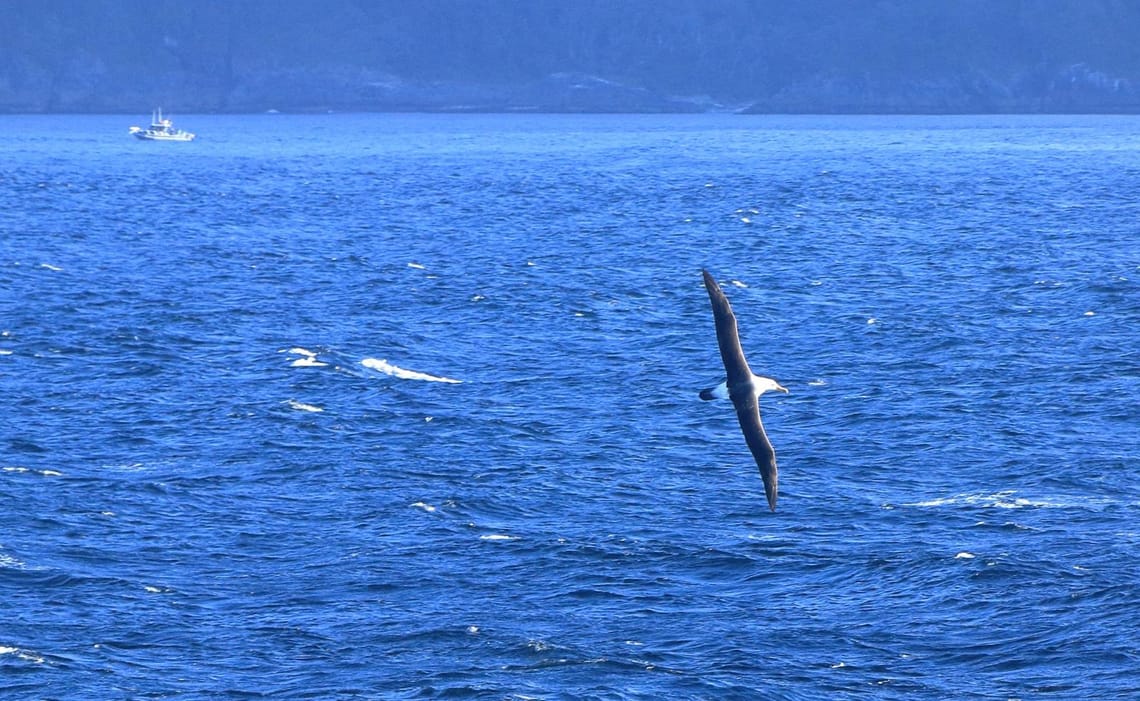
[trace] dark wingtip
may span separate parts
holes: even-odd
[[[699,394],[700,398],[707,401],[715,399],[712,388],[707,389],[702,389]]]

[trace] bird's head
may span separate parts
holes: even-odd
[[[779,391],[788,394],[789,390],[770,377],[754,376],[753,383],[758,396],[768,391]]]

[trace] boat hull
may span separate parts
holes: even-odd
[[[134,132],[134,136],[140,140],[153,141],[194,141],[195,135],[191,133],[171,134],[154,134],[143,131]]]

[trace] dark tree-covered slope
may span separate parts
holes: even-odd
[[[179,111],[449,110],[644,111],[725,109],[813,112],[1140,111],[1140,2],[1131,0],[344,0],[8,0],[0,3],[0,112],[145,111],[158,103]]]

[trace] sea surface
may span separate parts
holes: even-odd
[[[425,115],[173,115],[177,126],[199,133],[194,143],[139,143],[126,130],[148,116],[0,116],[0,699],[1132,699],[1140,694],[1140,117],[866,117]],[[701,267],[722,281],[753,368],[791,389],[760,401],[781,470],[779,510],[772,513],[731,407],[696,396],[723,378]]]

